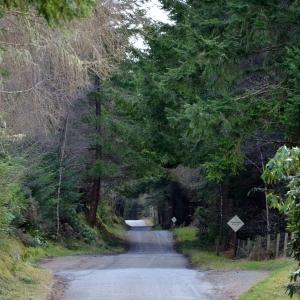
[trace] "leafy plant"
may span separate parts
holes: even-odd
[[[283,194],[269,193],[268,198],[271,206],[278,209],[281,212],[286,214],[288,218],[288,224],[287,229],[294,233],[291,243],[291,248],[294,252],[295,258],[299,263],[298,265],[300,268],[300,200],[300,151],[299,147],[291,148],[284,146],[278,150],[273,159],[269,160],[262,176],[263,180],[268,183],[276,183],[282,180],[287,181],[287,193]],[[296,292],[300,292],[300,287],[292,283],[287,288],[291,298]],[[300,273],[300,269],[299,269],[292,273],[290,278],[291,282],[296,282]]]

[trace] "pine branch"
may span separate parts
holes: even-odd
[[[258,53],[272,51],[276,51],[280,50],[287,45],[286,44],[286,43],[273,47],[268,47],[258,50],[251,50],[250,52],[254,53]]]
[[[268,91],[270,87],[276,87],[274,86],[278,87],[277,85],[273,86],[275,85],[266,85],[264,86],[260,89],[250,94],[234,99],[237,101],[238,100],[249,98],[251,96],[253,96],[261,94],[267,91],[267,89]]]
[[[260,89],[254,92],[235,99],[236,101],[239,100],[249,98],[250,96],[254,96],[262,94],[266,92],[271,88],[275,88],[288,91],[300,91],[300,89],[294,88],[290,88],[282,87],[282,86],[277,84],[273,84],[273,85],[268,84],[266,85],[265,85]]]

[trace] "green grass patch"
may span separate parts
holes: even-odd
[[[270,272],[270,276],[250,289],[250,290],[240,297],[241,300],[261,300],[290,299],[285,292],[285,287],[289,282],[289,275],[297,268],[297,262],[290,258],[274,260],[254,261],[243,259],[237,260],[233,260],[223,256],[222,252],[218,257],[214,251],[206,250],[199,238],[197,229],[188,227],[181,228],[175,229],[176,243],[178,250],[189,257],[194,267],[204,270],[224,269],[255,270],[268,271]],[[293,299],[297,299],[295,296]]]
[[[16,239],[12,238],[7,239],[5,244],[1,243],[0,254],[0,300],[17,300],[21,299],[44,300],[51,287],[54,280],[53,276],[47,271],[39,267],[35,264],[27,260],[27,256],[23,254],[29,250],[22,245]],[[35,255],[33,251],[31,255]]]
[[[114,226],[100,228],[96,231],[97,239],[91,243],[87,243],[80,239],[69,237],[62,237],[58,243],[47,242],[43,247],[26,247],[17,239],[13,237],[9,237],[5,239],[0,239],[0,300],[45,300],[55,281],[53,275],[48,271],[38,266],[36,262],[45,257],[66,256],[70,255],[91,254],[111,254],[125,252],[125,244],[124,240],[126,232],[125,225],[119,224],[114,224]]]
[[[284,266],[275,267],[276,271],[272,272],[271,275],[251,288],[238,299],[243,300],[258,300],[256,299],[265,300],[286,300],[291,298],[285,293],[286,287],[289,283],[289,275],[295,270],[294,266],[298,264],[294,262],[294,264],[288,263]],[[293,299],[298,299],[300,298],[294,295]]]
[[[153,229],[154,230],[159,230],[157,231],[162,230],[163,230],[160,224],[156,225],[155,225]]]

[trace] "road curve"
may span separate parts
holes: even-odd
[[[64,294],[62,300],[177,300],[215,300],[219,298],[214,294],[214,288],[204,278],[204,273],[193,270],[187,268],[187,261],[183,255],[175,253],[173,246],[173,236],[171,231],[153,231],[151,227],[141,226],[137,227],[133,227],[128,231],[127,236],[130,242],[131,248],[129,252],[125,254],[110,256],[103,256],[99,255],[89,256],[81,256],[80,260],[74,258],[74,264],[70,263],[64,266],[64,258],[60,258],[62,263],[56,263],[56,267],[51,266],[51,261],[47,266],[47,262],[43,265],[51,269],[58,276],[68,281],[68,288]]]

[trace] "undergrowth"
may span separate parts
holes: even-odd
[[[50,272],[40,267],[35,263],[45,257],[61,256],[85,254],[110,254],[124,252],[126,245],[124,238],[125,234],[125,227],[121,222],[109,227],[105,226],[98,226],[98,230],[88,228],[87,224],[82,220],[87,235],[87,239],[69,236],[62,236],[57,244],[52,241],[45,241],[41,244],[35,243],[35,247],[27,247],[22,243],[20,239],[13,235],[0,239],[0,300],[22,300],[26,299],[37,300],[42,300],[46,299],[55,281],[54,278]],[[30,238],[25,236],[26,240]]]
[[[239,299],[244,300],[261,300],[290,299],[286,292],[286,287],[289,283],[289,277],[294,268],[297,263],[293,259],[289,258],[275,260],[253,261],[245,259],[234,260],[222,255],[222,253],[217,257],[215,250],[207,250],[207,247],[203,244],[201,239],[198,234],[198,229],[189,227],[185,227],[176,229],[175,228],[176,244],[177,249],[184,254],[189,257],[190,261],[194,267],[199,268],[204,271],[218,269],[258,270],[270,272],[270,276],[253,287],[249,291],[242,295]]]

